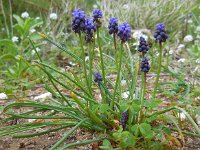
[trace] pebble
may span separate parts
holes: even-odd
[[[34,96],[34,100],[44,100],[48,98],[52,97],[52,94],[49,92],[42,94],[35,97]]]

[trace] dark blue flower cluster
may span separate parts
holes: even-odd
[[[145,56],[142,60],[140,67],[142,72],[146,73],[150,70],[150,66],[148,61],[146,57]]]
[[[108,29],[109,27],[109,34],[117,33],[118,31],[118,20],[117,19],[113,17],[114,18],[110,18],[109,24]]]
[[[156,41],[157,42],[161,43],[166,41],[168,37],[166,33],[165,27],[164,24],[160,23],[156,25],[156,30],[154,34],[154,37]]]
[[[76,33],[80,33],[85,31],[85,15],[84,11],[80,10],[82,9],[79,9],[75,10],[72,14],[73,18],[72,23],[72,30]]]
[[[101,26],[101,18],[103,17],[102,12],[101,10],[97,9],[96,8],[93,12],[93,19],[97,28]]]
[[[128,117],[129,117],[128,111],[124,111],[124,113],[123,111],[120,119],[120,126],[121,124],[124,130],[125,128],[125,127],[128,121]]]
[[[102,82],[102,77],[100,73],[98,71],[94,76],[94,81],[99,84],[100,84],[101,80]]]
[[[142,37],[140,37],[140,43],[138,47],[138,51],[144,53],[142,54],[146,54],[149,49],[149,47],[147,41]]]
[[[85,38],[86,42],[92,42],[94,37],[94,32],[96,32],[96,28],[94,24],[93,19],[87,18],[86,17],[85,28],[85,34],[86,32]]]
[[[118,35],[122,42],[125,42],[129,40],[131,36],[131,28],[129,24],[125,22],[126,23],[123,23],[119,26],[117,35]]]

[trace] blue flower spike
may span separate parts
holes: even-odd
[[[97,84],[98,83],[99,86],[101,81],[102,81],[102,77],[100,73],[98,71],[94,76],[94,80]]]
[[[145,56],[142,60],[140,67],[142,72],[146,73],[150,70],[150,66],[148,61],[146,57]]]
[[[160,43],[165,42],[166,42],[166,41],[168,38],[168,36],[167,36],[164,24],[160,23],[156,25],[156,29],[154,35],[155,41]]]
[[[130,39],[131,35],[131,28],[129,24],[125,22],[125,23],[120,24],[120,26],[119,26],[117,35],[118,35],[120,39],[123,43],[128,41]]]
[[[86,17],[85,28],[85,32],[86,36],[85,34],[85,39],[87,43],[92,42],[93,42],[94,36],[94,32],[96,32],[96,28],[94,24],[93,19],[92,19],[88,17],[87,19]]]
[[[72,14],[73,18],[72,23],[72,29],[75,33],[79,33],[80,35],[80,33],[85,31],[85,15],[84,11],[83,11],[79,8],[75,10]]]
[[[126,125],[128,121],[129,116],[128,111],[124,111],[124,113],[123,111],[120,119],[120,126],[121,124],[124,131],[126,127]]]
[[[140,42],[138,47],[138,51],[144,53],[142,54],[146,54],[149,49],[148,43],[147,42],[144,38],[144,36],[143,38],[141,35],[140,39],[139,43]]]
[[[97,28],[101,27],[102,22],[101,18],[102,20],[103,15],[101,10],[99,9],[95,9],[93,12],[93,20]]]
[[[113,34],[118,32],[118,20],[117,19],[113,17],[114,18],[110,18],[109,25],[108,24],[109,34]]]

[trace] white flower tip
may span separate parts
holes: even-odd
[[[50,15],[50,19],[55,20],[57,20],[58,17],[56,13],[51,13]]]
[[[4,93],[0,93],[0,100],[3,99],[8,99],[7,95]]]
[[[20,39],[16,36],[13,36],[12,39],[13,42],[18,42],[19,40]]]
[[[121,80],[121,86],[127,85],[126,84],[126,80]]]
[[[127,99],[129,95],[129,91],[124,92],[122,93],[122,97],[123,99]]]
[[[28,12],[23,12],[21,15],[22,19],[23,17],[24,19],[29,17],[29,16]]]
[[[193,41],[193,36],[192,35],[188,35],[184,37],[184,42],[187,42],[185,43]]]

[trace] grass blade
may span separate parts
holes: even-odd
[[[78,127],[85,121],[87,120],[85,119],[81,121],[75,126],[65,134],[64,135],[55,145],[54,143],[54,146],[50,148],[50,150],[54,150],[66,140]]]

